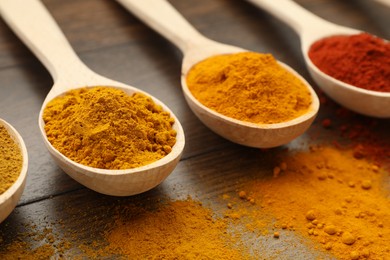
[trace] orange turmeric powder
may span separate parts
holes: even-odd
[[[204,105],[213,110],[226,116],[243,121],[261,124],[268,124],[279,123],[294,119],[306,113],[311,105],[311,95],[304,83],[298,78],[279,65],[273,56],[269,54],[263,54],[251,52],[215,56],[202,61],[194,66],[189,72],[187,76],[187,86],[195,98]]]
[[[44,110],[43,117],[47,137],[51,144],[60,152],[76,162],[92,167],[106,169],[127,169],[142,166],[153,162],[170,153],[176,141],[176,131],[172,129],[174,121],[168,112],[163,111],[161,107],[155,104],[152,99],[140,93],[136,93],[131,96],[118,89],[107,87],[96,87],[71,90],[64,95],[56,98],[49,102]]]
[[[228,230],[228,220],[216,216],[212,211],[195,200],[190,198],[183,200],[162,202],[152,208],[134,204],[116,205],[111,208],[113,213],[108,222],[106,218],[94,225],[104,225],[103,233],[98,235],[99,239],[94,235],[92,242],[79,241],[80,227],[68,233],[57,234],[54,229],[46,229],[40,232],[34,231],[24,235],[32,238],[31,243],[21,242],[26,237],[17,239],[13,243],[0,247],[0,259],[47,259],[51,258],[68,259],[109,259],[113,258],[118,259],[226,259],[237,260],[254,259],[245,248]],[[34,241],[39,246],[33,245]]]
[[[274,226],[280,240],[286,232],[294,232],[300,234],[303,239],[314,240],[318,248],[328,252],[341,259],[390,259],[390,206],[389,191],[382,186],[388,178],[388,174],[377,165],[365,160],[355,158],[352,149],[343,151],[332,147],[325,146],[313,148],[310,152],[302,152],[286,157],[280,165],[274,166],[281,169],[279,174],[274,175],[266,180],[259,180],[244,187],[245,197],[242,190],[236,197],[247,202],[228,210],[227,216],[238,220],[244,215],[254,220],[246,226],[252,230],[257,229],[264,230],[264,222],[256,222],[260,218],[265,219],[264,215],[269,215],[276,219]]]
[[[169,202],[164,205],[160,205],[155,211],[146,211],[138,207],[131,207],[120,208],[115,219],[115,225],[109,230],[105,234],[108,245],[97,251],[98,255],[106,253],[119,254],[130,259],[205,259],[249,259],[249,255],[245,251],[241,245],[227,231],[227,224],[226,220],[214,217],[212,211],[201,204],[191,199]]]
[[[64,233],[51,235],[54,230],[48,230],[49,234],[37,235],[39,247],[35,247],[16,239],[15,243],[0,247],[0,259],[13,259],[19,257],[43,258],[58,257],[77,259],[111,258],[138,259],[148,258],[179,259],[285,259],[297,256],[296,247],[301,246],[305,259],[390,259],[390,209],[389,190],[382,186],[387,183],[389,176],[385,168],[364,158],[354,156],[354,149],[343,150],[324,145],[312,148],[309,152],[295,152],[291,151],[276,164],[267,177],[239,184],[240,188],[235,197],[225,193],[220,201],[212,200],[219,205],[213,208],[215,212],[192,199],[145,204],[154,206],[136,205],[125,201],[109,207],[103,206],[108,214],[91,218],[92,227],[98,227],[101,232],[90,240],[80,237],[80,233],[89,232],[89,228],[80,232],[80,225],[75,225],[71,235]],[[83,207],[74,212],[74,208],[65,206],[65,211],[77,217],[85,211]],[[222,218],[219,214],[224,212],[221,208],[225,202],[227,207]],[[248,236],[254,236],[257,240],[248,240]],[[289,249],[293,247],[292,256]],[[54,225],[65,225],[61,222]],[[75,248],[81,251],[75,253]]]

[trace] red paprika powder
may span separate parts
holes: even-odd
[[[311,60],[321,71],[339,80],[357,87],[369,90],[384,92],[390,92],[390,43],[382,39],[366,33],[346,36],[334,36],[322,39],[314,43],[310,48],[308,53]]]

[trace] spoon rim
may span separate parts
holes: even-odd
[[[192,93],[189,89],[186,79],[188,74],[192,68],[192,67],[187,70],[186,73],[182,73],[181,78],[181,83],[183,91],[187,97],[189,97],[197,106],[201,108],[209,114],[211,114],[213,117],[220,118],[226,122],[248,128],[261,130],[268,129],[270,130],[275,129],[279,129],[291,127],[291,126],[300,124],[311,119],[318,113],[320,105],[319,99],[316,93],[312,87],[299,73],[289,66],[281,61],[277,60],[278,64],[290,73],[296,77],[304,84],[306,88],[310,93],[311,99],[311,103],[306,112],[299,116],[289,120],[277,123],[257,123],[245,121],[233,118],[222,114],[206,106],[199,101]],[[224,53],[220,55],[229,55],[228,53]],[[253,52],[251,51],[245,50],[245,52]],[[235,54],[238,52],[232,52],[231,54]],[[194,67],[197,64],[193,64]]]
[[[310,66],[313,71],[322,77],[331,82],[349,90],[354,91],[359,93],[377,97],[382,98],[390,98],[390,92],[386,92],[371,90],[366,89],[344,82],[333,77],[320,70],[311,60],[310,57],[307,57],[307,62],[308,66]]]
[[[50,100],[45,100],[41,108],[39,115],[39,125],[40,131],[47,148],[52,152],[51,155],[60,158],[68,164],[76,167],[83,172],[91,173],[103,176],[112,176],[117,177],[126,175],[132,175],[143,171],[143,174],[147,174],[145,171],[151,170],[171,163],[181,156],[183,152],[185,144],[185,136],[183,128],[180,122],[174,113],[161,101],[152,95],[139,89],[122,83],[119,83],[115,85],[94,85],[74,87],[65,90],[51,97]],[[50,142],[47,138],[46,132],[44,128],[43,113],[46,107],[47,103],[55,98],[63,95],[72,90],[86,88],[93,88],[96,87],[106,87],[118,89],[123,91],[127,94],[130,95],[134,93],[141,93],[151,98],[155,104],[161,106],[164,112],[168,112],[174,120],[174,123],[171,128],[176,131],[176,141],[172,148],[171,152],[163,157],[155,161],[145,165],[127,169],[107,169],[91,167],[74,161],[69,158],[57,150]]]
[[[3,119],[0,118],[0,125],[4,126],[6,129],[8,133],[15,142],[20,150],[22,157],[23,162],[22,163],[22,167],[21,169],[18,177],[13,183],[4,193],[0,194],[0,207],[9,199],[21,188],[24,190],[24,187],[25,181],[27,177],[28,167],[28,152],[24,141],[22,137],[18,131],[9,123]]]

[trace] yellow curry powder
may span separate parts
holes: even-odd
[[[23,160],[21,151],[17,144],[11,137],[8,132],[6,128],[2,125],[0,125],[0,194],[4,193],[7,189],[11,187],[14,182],[16,181],[20,174],[22,168]]]
[[[189,89],[195,98],[204,105],[213,110],[226,116],[243,121],[261,124],[268,124],[279,123],[294,119],[306,113],[311,105],[311,94],[303,82],[294,75],[279,65],[273,56],[269,54],[263,54],[251,52],[215,56],[202,61],[194,66],[189,72],[187,78],[187,84]]]
[[[175,120],[150,98],[140,93],[129,95],[118,89],[107,87],[96,87],[92,88],[84,88],[70,91],[65,94],[54,99],[47,104],[43,114],[46,134],[51,144],[60,152],[76,162],[92,167],[106,169],[127,169],[145,165],[160,159],[170,153],[176,141],[176,131],[171,128]]]
[[[343,151],[332,147],[323,146],[314,148],[309,152],[301,152],[285,158],[281,164],[275,167],[273,173],[274,177],[248,184],[237,196],[247,202],[235,205],[227,212],[227,217],[238,219],[243,219],[249,216],[250,222],[247,226],[250,230],[264,229],[264,221],[258,221],[265,219],[265,214],[276,220],[273,237],[280,239],[289,232],[296,232],[303,238],[314,241],[314,247],[328,252],[341,259],[390,259],[390,207],[389,190],[383,186],[389,178],[388,173],[369,161],[355,158],[352,150]]]
[[[216,218],[211,210],[203,206],[198,202],[191,199],[186,200],[172,201],[165,204],[160,204],[156,210],[148,210],[135,206],[119,207],[114,219],[115,223],[104,235],[108,245],[99,247],[92,251],[84,247],[89,256],[113,255],[118,254],[128,259],[238,259],[248,259],[248,253],[246,253],[242,246],[232,235],[227,232],[227,221],[222,218]]]
[[[90,242],[77,241],[80,232],[79,226],[64,238],[64,233],[56,234],[53,229],[46,229],[42,231],[36,231],[25,234],[25,236],[31,237],[33,242],[29,243],[18,241],[27,239],[21,235],[13,242],[0,248],[0,258],[5,260],[12,259],[47,259],[51,258],[70,259],[195,259],[221,259],[240,260],[251,259],[248,252],[234,236],[227,231],[228,223],[226,218],[216,217],[212,211],[198,202],[189,198],[184,200],[161,202],[153,209],[133,204],[117,205],[112,209],[113,213],[108,223],[106,219],[96,222],[96,218],[91,219],[95,225],[105,225],[105,231],[98,240],[95,235]],[[71,249],[70,256],[66,253]],[[39,246],[33,246],[34,242]],[[61,226],[64,223],[57,223]]]
[[[52,228],[48,228],[46,227],[39,231],[36,225],[24,225],[24,228],[31,228],[32,230],[27,232],[19,233],[16,239],[12,243],[8,243],[3,242],[0,235],[0,259],[4,260],[25,259],[31,260],[40,259],[66,259],[64,256],[65,251],[71,249],[71,243],[63,238],[57,234],[55,234]],[[47,221],[44,225],[48,225]],[[34,241],[35,243],[31,242]]]

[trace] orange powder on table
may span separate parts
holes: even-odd
[[[283,162],[274,169],[274,178],[247,184],[238,196],[248,202],[228,211],[228,216],[243,214],[257,221],[260,216],[271,215],[276,219],[275,225],[278,238],[283,238],[283,232],[293,231],[310,240],[314,241],[318,248],[328,252],[341,259],[390,259],[390,206],[389,191],[383,187],[388,175],[376,165],[368,161],[355,158],[352,150],[343,151],[332,147],[325,146],[314,148],[309,152],[301,152],[285,158]],[[256,229],[256,223],[254,222],[247,226],[252,229]],[[264,229],[264,222],[260,222],[258,229]],[[247,211],[250,204],[255,204],[253,210]]]
[[[184,200],[160,202],[152,209],[130,203],[125,205],[117,205],[110,208],[113,212],[111,219],[98,220],[93,218],[89,221],[95,225],[104,225],[103,233],[96,234],[86,241],[80,238],[81,231],[79,226],[65,234],[59,234],[52,229],[38,230],[19,235],[14,241],[0,248],[0,259],[47,259],[51,258],[68,259],[109,259],[113,258],[118,259],[226,259],[231,260],[254,259],[249,254],[247,249],[228,230],[228,219],[215,217],[212,211],[200,203],[189,198]],[[55,223],[55,225],[63,226],[63,223]],[[28,237],[32,239],[29,243],[21,241],[28,241]]]
[[[238,259],[250,259],[243,246],[231,235],[227,231],[227,221],[222,218],[214,218],[212,211],[191,199],[180,201],[172,201],[165,204],[160,204],[156,210],[146,210],[138,206],[130,205],[123,207],[118,207],[114,219],[114,225],[107,230],[104,235],[106,245],[99,245],[97,251],[87,247],[81,247],[90,257],[106,255],[119,255],[131,259]]]

